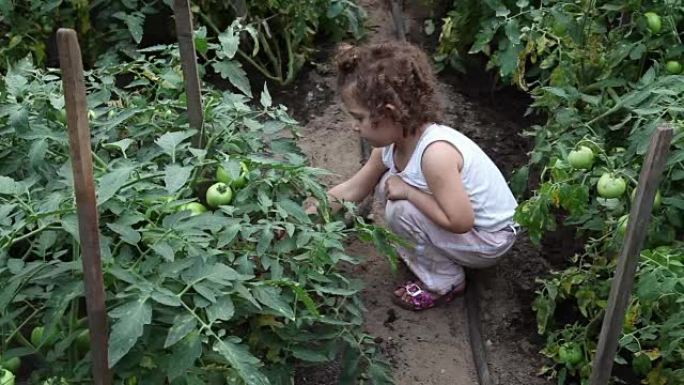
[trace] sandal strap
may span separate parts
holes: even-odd
[[[405,292],[410,296],[415,298],[426,292],[419,286],[415,283],[414,282],[410,282],[405,285]]]

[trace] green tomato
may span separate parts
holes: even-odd
[[[44,335],[44,331],[45,331],[43,326],[38,326],[33,329],[31,333],[30,340],[33,346],[37,347],[43,343],[43,346],[50,346],[54,339],[53,336],[47,337],[43,342]]]
[[[573,366],[579,364],[583,358],[583,354],[582,349],[580,345],[574,342],[569,342],[562,345],[559,350],[559,357],[560,361],[566,364]]]
[[[213,208],[217,208],[218,206],[223,205],[229,204],[232,199],[232,190],[227,184],[220,182],[213,184],[207,191],[206,196],[206,201],[209,206]]]
[[[179,211],[183,211],[187,210],[191,211],[191,216],[195,216],[203,213],[207,211],[206,207],[200,203],[196,202],[190,202],[181,206],[180,205]]]
[[[222,167],[217,168],[216,177],[217,181],[231,186],[236,189],[243,188],[247,183],[247,179],[249,170],[245,162],[240,162],[241,170],[239,177],[237,179],[233,180],[228,172]]]
[[[647,18],[646,19],[647,25],[649,30],[653,33],[656,34],[660,32],[662,28],[662,24],[661,19],[659,15],[653,12],[648,12],[643,15]]]
[[[626,184],[625,180],[621,177],[612,175],[606,172],[599,179],[597,185],[598,194],[604,198],[617,198],[623,195],[626,189]]]
[[[568,160],[571,166],[576,169],[589,169],[592,167],[594,159],[594,153],[590,148],[582,145],[579,149],[571,151],[568,156]]]
[[[653,209],[656,210],[661,207],[662,199],[661,194],[659,190],[659,188],[656,192],[654,199],[653,205]],[[636,188],[632,191],[631,196],[631,201],[633,204],[636,196]]]
[[[628,223],[629,215],[627,214],[619,218],[617,222],[618,224],[617,231],[620,236],[624,236],[625,235]]]
[[[1,360],[0,358],[0,368],[6,369],[13,373],[17,373],[17,372],[21,365],[21,359],[18,357],[14,357],[7,360]]]
[[[671,74],[680,74],[682,71],[682,67],[681,63],[677,61],[672,60],[667,62],[665,67],[668,73]]]
[[[552,30],[556,36],[561,37],[567,32],[567,25],[559,20],[555,20],[552,26]]]
[[[15,385],[15,377],[13,373],[8,370],[4,369],[0,369],[0,385]]]

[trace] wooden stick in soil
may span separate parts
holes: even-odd
[[[69,29],[58,29],[57,37],[60,65],[62,73],[73,175],[79,227],[80,244],[85,285],[85,292],[90,338],[91,353],[93,364],[92,368],[94,385],[111,385],[111,375],[108,365],[107,346],[107,324],[104,286],[101,265],[98,218],[91,152],[91,138],[87,115],[87,106],[81,53],[75,30]]]
[[[192,16],[190,11],[189,0],[174,0],[174,8],[175,21],[180,53],[181,63],[183,71],[187,102],[187,110],[190,127],[197,130],[197,134],[193,138],[193,146],[197,148],[202,148],[205,144],[205,137],[203,127],[203,110],[201,98],[201,92],[196,53],[193,35],[193,27]]]
[[[625,313],[632,290],[636,269],[639,261],[640,253],[647,231],[657,188],[661,178],[672,136],[672,128],[665,125],[657,128],[651,140],[650,147],[641,172],[637,188],[635,200],[630,213],[625,239],[619,256],[617,269],[611,285],[607,308],[599,338],[596,355],[594,359],[590,381],[591,385],[606,385],[611,375],[618,344],[618,340],[622,332]]]

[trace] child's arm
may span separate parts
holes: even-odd
[[[331,199],[331,208],[334,212],[342,206],[335,201],[350,201],[358,203],[360,202],[371,193],[378,182],[387,169],[382,160],[382,149],[377,148],[372,151],[369,159],[361,169],[353,176],[349,179],[331,188],[327,193]],[[306,212],[315,212],[315,207],[309,206]]]
[[[474,212],[468,196],[463,186],[459,169],[463,163],[462,156],[452,145],[444,142],[435,142],[425,150],[422,160],[422,170],[432,194],[425,193],[418,189],[407,184],[397,177],[391,177],[388,181],[388,199],[405,199],[409,201],[430,219],[443,228],[456,233],[464,233],[472,229],[474,221]]]

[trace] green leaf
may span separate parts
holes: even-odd
[[[320,313],[317,308],[314,300],[301,286],[297,285],[290,285],[291,288],[295,293],[297,295],[297,299],[303,302],[306,307],[314,316],[319,317]]]
[[[529,168],[528,166],[524,166],[517,170],[510,179],[511,188],[514,194],[519,197],[527,190],[528,182]]]
[[[189,166],[183,167],[175,164],[166,166],[165,174],[165,178],[164,178],[166,189],[169,194],[173,194],[186,184],[193,170],[193,166]]]
[[[283,299],[278,289],[271,286],[257,286],[252,289],[252,293],[257,300],[262,304],[276,311],[289,319],[294,320],[294,313],[288,302]]]
[[[343,352],[341,360],[341,365],[342,370],[339,381],[339,385],[353,385],[357,384],[357,379],[360,373],[360,369],[359,365],[361,357],[361,352],[354,346],[347,345]]]
[[[174,293],[169,290],[164,288],[158,287],[151,294],[151,298],[158,303],[164,305],[173,307],[177,307],[182,305],[182,303],[178,297]]]
[[[220,297],[219,297],[215,303],[209,306],[206,310],[209,321],[213,323],[217,320],[227,321],[231,319],[235,312],[233,301],[229,295],[225,295]]]
[[[233,59],[238,49],[239,43],[239,35],[236,34],[232,25],[224,32],[219,34],[218,38],[221,45],[221,51],[218,52],[220,56],[224,57],[228,59]]]
[[[164,344],[164,349],[172,346],[182,339],[191,332],[194,331],[197,324],[197,322],[194,316],[190,314],[185,314],[176,316],[173,322],[173,326],[169,330],[167,337]]]
[[[395,385],[391,375],[392,371],[390,366],[384,363],[373,361],[368,369],[368,373],[371,379],[372,384],[377,385]]]
[[[496,16],[499,17],[504,17],[508,16],[511,12],[507,7],[502,4],[496,10]]]
[[[289,199],[283,199],[278,202],[278,205],[283,208],[286,212],[294,217],[299,221],[303,223],[312,223],[309,217],[304,210],[301,205]]]
[[[20,189],[19,184],[15,182],[12,178],[4,176],[0,176],[0,195],[14,195],[19,194]]]
[[[506,35],[513,44],[520,44],[521,38],[520,26],[517,19],[512,19],[507,22],[505,26],[505,31]]]
[[[110,317],[118,319],[113,325],[109,340],[109,347],[108,351],[109,357],[109,367],[112,368],[119,360],[125,356],[136,343],[139,337],[143,335],[144,325],[151,324],[152,312],[152,308],[145,297],[125,304],[116,308],[109,312]]]
[[[160,242],[151,246],[154,251],[168,262],[173,262],[175,255],[173,248],[166,242]]]
[[[261,362],[249,352],[246,346],[232,342],[227,339],[216,341],[213,349],[223,356],[237,372],[244,381],[246,385],[271,385],[268,379],[259,369]]]
[[[221,61],[213,64],[214,69],[219,73],[222,78],[227,79],[244,94],[252,98],[252,95],[249,80],[245,72],[239,63],[234,61]]]
[[[106,174],[99,179],[97,194],[98,206],[102,205],[114,196],[119,190],[127,182],[134,167],[121,167],[123,168],[116,169]]]
[[[521,45],[509,42],[508,47],[502,52],[501,52],[499,57],[500,63],[500,71],[502,76],[506,77],[511,75],[517,70],[518,66],[518,56],[522,48]]]
[[[236,223],[229,226],[218,235],[218,239],[217,246],[219,248],[223,248],[226,246],[231,244],[241,229],[243,225]]]
[[[141,42],[143,34],[143,26],[145,18],[145,15],[140,12],[133,12],[125,15],[124,21],[128,28],[128,29],[137,45]]]
[[[165,153],[169,155],[175,160],[175,156],[178,146],[186,140],[194,135],[197,132],[194,130],[189,130],[185,131],[173,132],[168,132],[158,138],[155,142]]]
[[[172,380],[180,376],[186,372],[186,370],[194,366],[195,361],[202,355],[202,345],[198,331],[192,331],[173,347],[169,362],[171,362],[167,370],[169,380]]]
[[[257,244],[256,248],[256,252],[259,256],[263,255],[270,245],[274,238],[274,234],[272,229],[269,225],[261,232],[261,236]]]
[[[134,246],[138,244],[141,240],[141,236],[139,232],[133,229],[131,226],[118,224],[119,223],[108,223],[106,226],[116,233],[120,235],[122,240],[127,243]]]
[[[330,361],[330,358],[326,356],[323,352],[310,349],[300,346],[296,346],[290,349],[294,357],[304,361],[311,362],[326,362]]]
[[[272,104],[272,100],[268,90],[266,82],[264,82],[264,86],[263,90],[261,94],[260,101],[261,105],[265,108],[269,108]]]

